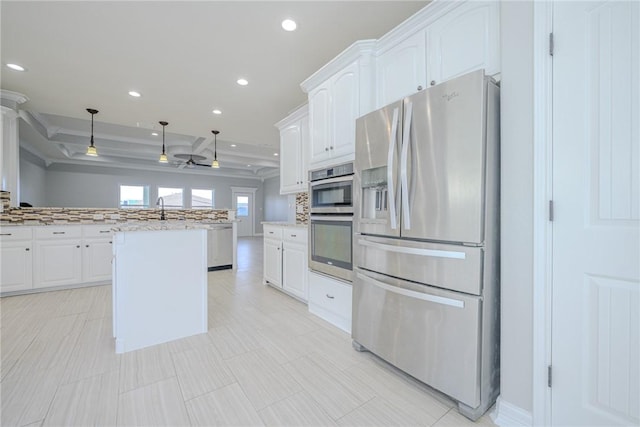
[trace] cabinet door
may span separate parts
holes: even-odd
[[[110,281],[112,277],[112,241],[109,239],[88,239],[83,241],[82,276],[83,282],[89,282]]]
[[[1,268],[0,275],[0,292],[8,292],[28,289],[32,288],[32,261],[31,240],[24,242],[3,242],[0,248],[0,264]]]
[[[330,157],[329,153],[330,125],[329,121],[330,119],[329,112],[330,104],[329,87],[328,89],[329,81],[327,84],[319,87],[309,93],[309,126],[310,148],[309,158],[311,164],[318,163]]]
[[[307,263],[308,263],[307,256],[306,246],[284,242],[283,245],[283,264],[282,281],[283,289],[307,302],[308,297],[307,272],[308,274]]]
[[[282,286],[282,258],[281,241],[266,239],[264,241],[264,263],[263,274],[265,282],[268,282],[276,286]]]
[[[359,115],[359,90],[358,63],[354,62],[332,78],[331,99],[330,105],[331,111],[331,123],[332,137],[330,140],[329,149],[330,157],[334,158],[347,155],[353,155],[355,152],[355,121]]]
[[[81,282],[82,276],[81,259],[82,253],[80,240],[41,240],[35,242],[35,251],[34,288],[38,288],[63,285],[76,284]]]
[[[378,84],[377,105],[380,108],[414,93],[426,87],[426,69],[425,30],[418,32],[380,55],[377,60],[377,80]]]
[[[428,60],[427,77],[430,85],[436,84],[475,70],[484,68],[487,75],[492,75],[499,72],[499,2],[466,2],[439,19],[427,28],[427,48]]]
[[[295,123],[280,131],[281,144],[280,155],[280,193],[285,194],[296,193],[300,191],[303,185],[301,158],[302,131],[300,122]]]

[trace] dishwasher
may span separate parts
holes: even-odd
[[[221,224],[219,225],[211,225],[207,232],[207,263],[208,271],[227,269],[231,269],[233,261],[233,239],[232,224]]]

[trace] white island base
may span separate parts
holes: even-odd
[[[116,232],[113,247],[114,254],[113,271],[113,321],[116,353],[123,353],[197,334],[207,332],[207,238],[205,229],[169,229],[152,231],[128,231]]]

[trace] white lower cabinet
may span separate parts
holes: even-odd
[[[349,333],[351,332],[352,309],[352,288],[351,284],[309,271],[308,275],[309,285],[309,295],[308,302],[309,312],[322,318],[332,324]]]
[[[72,226],[47,226],[43,227],[35,227],[34,270],[34,288],[39,288],[78,284],[82,282],[82,251],[81,228]]]
[[[33,267],[32,232],[30,227],[2,227],[0,234],[0,292],[9,292],[27,290],[31,289],[33,285],[32,275]]]
[[[276,286],[281,287],[282,285],[282,244],[280,240],[264,238],[264,265],[263,274],[265,283],[269,283]]]
[[[112,268],[113,250],[111,226],[107,225],[86,225],[82,227],[82,282],[90,283],[95,282],[106,282],[111,281],[112,275]]]
[[[294,226],[277,226],[264,224],[264,265],[263,274],[265,283],[281,289],[291,295],[306,302],[308,298],[308,285],[307,231],[306,227]]]

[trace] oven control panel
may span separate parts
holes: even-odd
[[[312,171],[309,172],[310,176],[310,181],[315,181],[330,178],[348,175],[353,175],[353,163],[348,163],[328,168]]]

